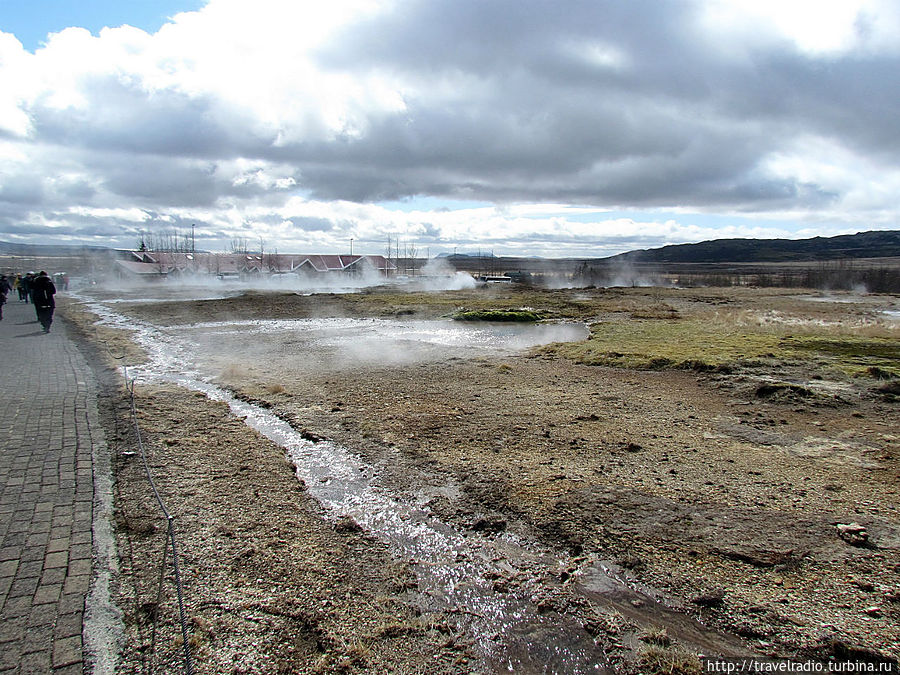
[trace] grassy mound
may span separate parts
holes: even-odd
[[[498,310],[480,310],[462,311],[457,313],[453,316],[454,320],[465,321],[482,321],[505,322],[535,322],[540,321],[542,317],[537,312],[522,309],[512,310],[496,309]]]

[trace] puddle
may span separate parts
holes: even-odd
[[[584,340],[590,335],[585,324],[549,324],[515,325],[500,323],[464,324],[450,320],[412,320],[321,318],[317,319],[275,320],[204,323],[167,329],[173,334],[178,333],[197,345],[197,359],[211,370],[221,370],[231,364],[227,354],[240,354],[242,365],[263,364],[269,359],[277,357],[281,362],[302,359],[295,367],[318,372],[358,368],[362,365],[388,367],[452,358],[500,356],[548,343]]]

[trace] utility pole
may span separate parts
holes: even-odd
[[[353,254],[353,239],[351,236],[350,241],[350,256],[354,255]]]

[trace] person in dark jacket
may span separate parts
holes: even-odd
[[[34,278],[33,272],[30,272],[20,277],[18,286],[20,299],[26,303],[30,302],[30,285]]]
[[[10,283],[6,275],[0,275],[0,320],[2,320],[2,308],[7,300],[7,296],[9,292],[12,288]]]
[[[36,312],[38,321],[40,322],[45,333],[49,333],[55,307],[55,303],[54,296],[56,292],[55,286],[50,278],[45,271],[41,271],[31,284],[31,296]]]

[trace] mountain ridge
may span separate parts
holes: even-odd
[[[809,262],[855,258],[900,257],[900,230],[881,230],[829,237],[817,237],[806,239],[717,239],[694,243],[669,245],[658,248],[632,251],[604,258],[603,261],[615,261],[653,263],[724,263],[747,262]]]

